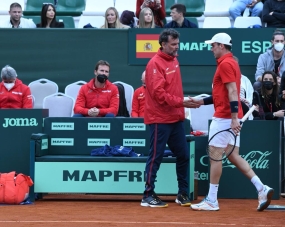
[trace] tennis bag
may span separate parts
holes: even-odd
[[[1,203],[8,204],[19,204],[28,198],[29,192],[29,187],[33,185],[33,182],[31,178],[21,173],[17,174],[14,170],[13,172],[7,173],[0,173],[0,205]]]

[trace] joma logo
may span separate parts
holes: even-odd
[[[10,126],[12,127],[17,126],[37,126],[38,124],[36,119],[34,118],[4,118],[5,123],[4,121],[3,126],[5,128],[6,128]]]

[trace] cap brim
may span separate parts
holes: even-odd
[[[205,43],[207,44],[211,44],[215,42],[212,40],[206,40]]]

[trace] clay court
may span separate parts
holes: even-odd
[[[46,195],[43,200],[36,201],[33,205],[1,206],[0,219],[0,227],[43,226],[63,227],[94,226],[241,226],[274,227],[285,226],[285,211],[271,211],[267,210],[260,212],[256,212],[257,200],[247,199],[243,200],[239,199],[219,199],[220,211],[207,212],[203,211],[194,211],[186,207],[182,207],[174,202],[175,196],[161,196],[161,199],[167,201],[170,207],[166,208],[155,208],[141,207],[140,202],[141,196],[133,195],[82,195]],[[278,205],[285,205],[285,199],[280,197],[280,200],[273,200],[271,204]],[[199,201],[204,197],[200,197],[195,202]]]

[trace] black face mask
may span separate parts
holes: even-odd
[[[105,81],[109,78],[107,76],[103,74],[99,74],[98,76],[97,74],[97,79],[99,83],[105,83]]]
[[[271,81],[263,81],[263,86],[264,86],[266,90],[271,90],[273,87],[273,82]]]

